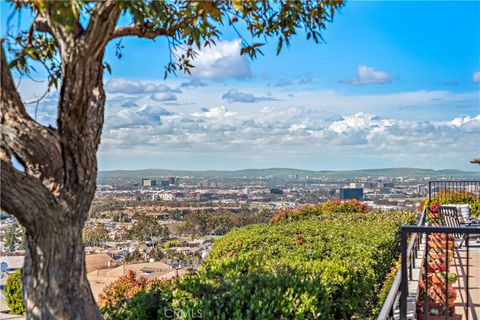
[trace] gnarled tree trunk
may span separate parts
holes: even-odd
[[[82,238],[78,226],[65,225],[58,223],[49,224],[47,223],[33,232],[26,232],[27,242],[26,260],[23,270],[23,284],[25,305],[29,318],[38,319],[100,319],[99,312],[87,281],[85,267]]]
[[[0,153],[1,167],[1,208],[16,217],[26,230],[27,246],[25,264],[23,270],[23,295],[28,319],[101,319],[86,277],[86,273],[82,232],[96,188],[97,164],[96,153],[99,145],[104,116],[105,94],[103,88],[103,56],[105,47],[115,27],[120,12],[113,1],[97,3],[87,30],[83,30],[80,25],[74,25],[70,32],[58,25],[51,25],[48,29],[57,43],[61,57],[63,77],[58,104],[57,128],[47,127],[38,123],[28,115],[13,82],[3,47],[1,49],[1,148]],[[16,169],[12,162],[13,157],[24,166],[24,171]],[[50,21],[46,11],[45,21]]]

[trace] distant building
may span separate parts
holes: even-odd
[[[340,191],[340,199],[343,200],[355,199],[360,200],[363,198],[363,188],[341,188]]]
[[[392,193],[392,189],[387,187],[383,187],[378,189],[378,193],[383,194],[388,194]]]
[[[217,188],[221,186],[220,182],[214,181],[203,180],[197,183],[197,187],[202,188]]]
[[[394,183],[390,182],[391,183],[383,183],[383,187],[386,188],[394,188]]]
[[[175,196],[173,194],[167,193],[160,193],[162,194],[158,194],[157,197],[162,200],[167,201],[171,201],[175,199]]]
[[[368,182],[364,184],[364,188],[373,189],[378,187],[378,183],[372,182]]]
[[[364,184],[362,183],[358,183],[352,182],[349,187],[352,188],[363,188],[364,186]]]
[[[161,187],[164,188],[168,188],[169,186],[169,181],[167,180],[162,180],[161,183]]]
[[[157,182],[156,180],[148,179],[142,179],[142,187],[155,187],[157,186]]]
[[[270,188],[270,193],[273,194],[279,195],[283,195],[283,190],[276,188],[272,188],[271,190]]]
[[[170,186],[175,186],[177,181],[178,180],[174,177],[168,177],[168,182]]]

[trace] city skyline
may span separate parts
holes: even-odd
[[[115,43],[110,44],[106,58],[112,67],[112,74],[106,77],[107,108],[99,156],[99,170],[158,168],[201,170],[215,169],[224,170],[279,167],[319,170],[343,170],[396,167],[479,170],[468,162],[479,155],[480,135],[480,51],[479,38],[480,2],[410,3],[407,7],[400,2],[350,2],[324,31],[325,43],[316,45],[306,41],[303,34],[293,40],[292,47],[275,56],[276,43],[265,44],[264,55],[253,61],[239,55],[241,43],[238,35],[230,30],[224,30],[223,40],[199,53],[191,76],[171,75],[163,81],[163,68],[168,61],[167,43],[163,38],[155,42],[130,38],[122,41],[122,60],[115,57]],[[54,126],[57,92],[52,92],[38,105],[37,120]],[[44,84],[24,78],[19,87],[26,101],[42,95]],[[6,26],[7,15],[2,15],[2,26]],[[35,105],[28,105],[30,113],[34,114]],[[2,2],[2,11],[9,6]]]

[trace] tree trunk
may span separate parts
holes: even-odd
[[[120,13],[117,1],[99,1],[92,10],[90,21],[86,30],[77,20],[68,31],[62,23],[53,23],[51,6],[36,15],[49,23],[48,31],[55,40],[61,60],[62,71],[61,88],[59,93],[57,127],[43,126],[29,116],[14,83],[7,61],[2,42],[0,42],[1,92],[1,106],[0,110],[1,128],[0,160],[1,166],[1,209],[16,217],[26,230],[27,249],[23,271],[23,297],[28,319],[101,319],[100,313],[92,294],[87,280],[82,232],[96,188],[97,164],[96,154],[100,141],[104,117],[105,93],[103,89],[103,57],[105,48],[113,32]],[[25,169],[20,171],[13,166],[14,157]]]
[[[27,231],[27,246],[25,264],[23,270],[23,295],[28,319],[101,319],[100,314],[93,297],[86,276],[84,253],[84,248],[82,239],[81,226],[75,224],[55,221],[51,223],[39,223],[34,233]]]

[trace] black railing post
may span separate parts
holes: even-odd
[[[470,305],[469,303],[470,299],[469,290],[469,268],[470,260],[469,262],[470,257],[469,250],[469,234],[467,234],[466,242],[467,252],[466,258],[467,260],[466,268],[467,270],[467,275],[464,283],[466,292],[466,320],[469,320],[469,309]]]
[[[400,319],[407,319],[407,308],[408,286],[408,274],[407,261],[408,257],[407,252],[407,240],[408,234],[406,229],[403,226],[401,229],[401,284],[400,289],[401,293],[400,302]]]
[[[448,320],[449,313],[448,304],[449,295],[448,286],[448,282],[449,256],[450,251],[449,250],[449,233],[446,233],[446,261],[445,280],[445,292],[446,290],[445,299],[445,320]]]
[[[428,190],[429,196],[429,202],[428,202],[430,206],[431,198],[431,187],[432,181],[429,181],[428,186],[428,188],[429,192]]]
[[[426,235],[425,251],[424,270],[425,289],[424,302],[424,314],[425,318],[424,319],[428,320],[429,314],[429,309],[428,298],[429,300],[428,293],[428,266],[429,242],[429,233],[427,230]]]

